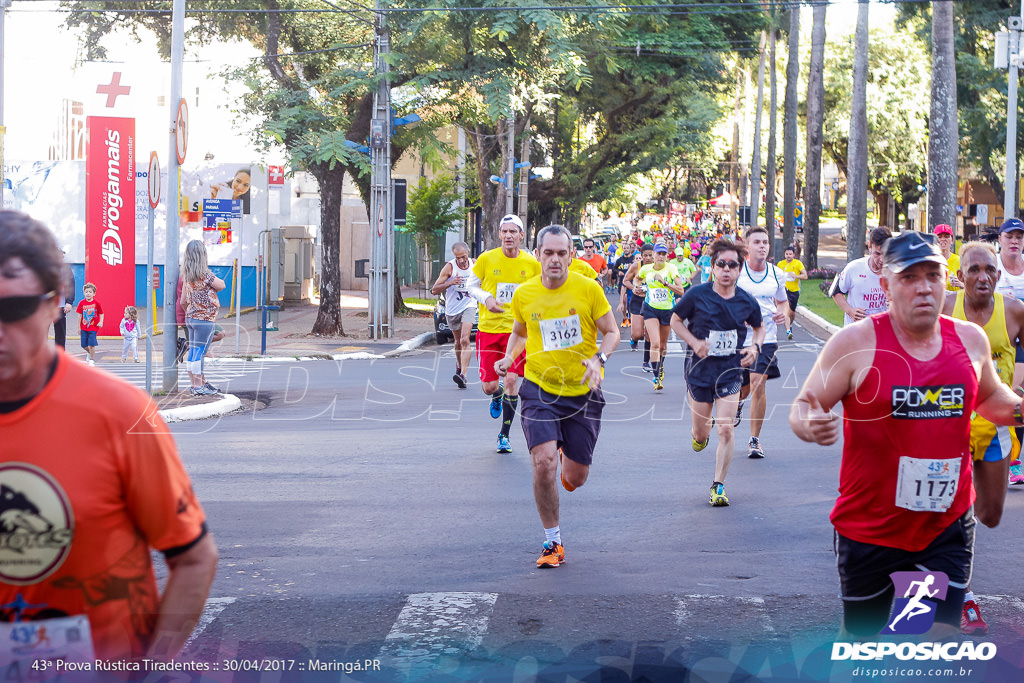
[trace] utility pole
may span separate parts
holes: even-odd
[[[391,136],[392,126],[388,56],[390,49],[390,42],[381,0],[375,0],[375,72],[379,79],[374,101],[370,132],[371,159],[372,163],[370,197],[371,249],[369,295],[369,336],[373,339],[392,338],[394,333],[394,295],[395,279],[393,275],[394,249],[393,197],[391,183]]]
[[[519,217],[524,225],[524,232],[527,225],[528,201],[528,191],[529,177],[531,170],[529,163],[530,153],[530,137],[529,133],[530,125],[530,117],[528,116],[525,122],[520,161],[518,212]]]
[[[505,160],[506,164],[505,177],[506,199],[506,215],[513,213],[513,203],[514,195],[513,184],[514,162],[515,117],[514,110],[510,105],[509,115],[507,120],[508,128],[507,155]]]
[[[162,385],[164,392],[173,392],[177,390],[178,371],[177,366],[177,321],[175,305],[178,279],[180,215],[180,165],[178,159],[178,112],[182,89],[182,70],[184,47],[184,28],[185,0],[174,0],[172,8],[171,89],[168,109],[172,112],[169,129],[168,186],[164,265],[164,294],[163,315],[164,329],[162,358],[163,362]]]
[[[1020,43],[1021,30],[1024,29],[1024,2],[1022,2],[1021,17],[1009,17],[1007,21],[1008,31],[996,32],[995,68],[1008,68],[1007,127],[1004,197],[1004,220],[1016,216],[1017,212],[1016,194],[1017,176],[1017,151],[1016,147],[1017,129],[1017,112],[1019,69],[1021,64]]]
[[[2,164],[4,159],[3,148],[3,143],[6,132],[4,124],[4,107],[5,67],[4,61],[5,45],[5,17],[7,8],[11,5],[12,0],[0,0],[0,210],[3,210],[4,190],[4,180]]]

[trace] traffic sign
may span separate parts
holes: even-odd
[[[160,289],[160,272],[159,267],[153,265],[152,272],[152,280],[154,289]]]
[[[155,209],[159,203],[161,190],[160,181],[160,169],[157,152],[153,151],[151,154],[147,177],[148,181],[149,197],[150,206]]]
[[[175,129],[176,154],[179,165],[184,163],[187,150],[188,134],[188,110],[186,101],[183,97],[179,103],[177,113]]]
[[[838,190],[839,188],[839,181],[837,180],[833,180],[831,186],[832,190]]]

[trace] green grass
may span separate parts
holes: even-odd
[[[801,289],[799,305],[804,306],[829,322],[841,327],[844,319],[843,313],[832,299],[824,295],[818,286],[821,280],[806,280],[801,283]]]
[[[436,302],[436,298],[404,297],[405,304],[411,309],[418,311],[425,311],[429,312],[433,310]]]

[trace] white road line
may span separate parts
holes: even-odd
[[[221,598],[211,598],[207,600],[204,609],[194,630],[185,643],[185,647],[191,644],[219,614],[231,604],[235,602],[237,598],[231,597],[223,597]]]
[[[379,657],[408,675],[411,671],[425,671],[438,668],[441,658],[455,658],[481,645],[497,598],[497,593],[461,592],[438,592],[411,594],[387,636]]]
[[[979,604],[983,605],[990,602],[1005,603],[1013,609],[1024,612],[1024,600],[1017,596],[1007,595],[985,595],[977,594],[976,598]]]
[[[752,612],[748,618],[758,624],[764,633],[774,633],[775,630],[767,611],[764,599],[759,597],[749,597],[691,594],[676,599],[676,607],[674,614],[678,625],[686,630],[692,617],[699,618],[704,624],[709,613],[723,612],[736,613],[736,603]]]

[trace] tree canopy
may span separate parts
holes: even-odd
[[[930,64],[929,50],[907,30],[874,29],[870,33],[867,82],[868,156],[868,185],[879,204],[886,204],[890,194],[900,208],[922,195],[917,186],[924,182],[927,164]],[[837,165],[844,177],[848,177],[848,148],[852,99],[852,75],[855,46],[851,40],[827,43],[825,59],[825,126],[823,148]]]

